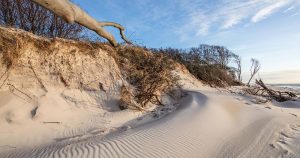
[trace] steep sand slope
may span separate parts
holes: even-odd
[[[98,46],[96,47],[89,43],[60,39],[50,39],[39,37],[25,31],[0,27],[0,152],[30,146],[40,145],[46,143],[56,142],[57,139],[75,136],[97,131],[102,134],[108,131],[108,123],[111,128],[120,126],[125,122],[136,116],[136,114],[131,112],[126,111],[115,113],[113,112],[119,110],[118,106],[118,102],[120,98],[120,88],[124,83],[120,70],[113,57],[106,51]],[[123,120],[112,118],[118,118],[119,114]]]

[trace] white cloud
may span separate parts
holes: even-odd
[[[265,19],[269,17],[274,13],[282,9],[286,9],[300,2],[297,0],[235,0],[218,0],[212,3],[211,1],[204,0],[200,2],[193,0],[184,0],[186,1],[175,0],[179,4],[177,5],[183,15],[185,14],[182,25],[177,28],[177,31],[183,40],[191,36],[203,36],[207,35],[211,32],[229,29],[237,25],[245,22],[245,24],[254,23],[258,22]]]
[[[242,21],[244,17],[241,13],[240,15],[236,14],[237,15],[230,15],[227,20],[226,20],[221,28],[222,29],[226,29],[230,28],[239,23],[240,23],[241,19]]]
[[[127,25],[129,32],[140,32],[140,30],[150,32],[154,28],[158,28],[165,32],[164,36],[171,36],[175,32],[178,36],[180,41],[186,43],[199,37],[208,35],[211,33],[217,34],[228,30],[236,26],[251,26],[252,24],[270,17],[274,13],[282,9],[282,11],[286,10],[290,7],[299,5],[300,0],[213,0],[166,0],[162,1],[144,0],[137,0],[125,1],[117,0],[112,2],[111,0],[103,0],[107,6],[113,10],[111,14],[114,18],[115,16],[123,20],[118,22]],[[287,14],[291,15],[296,13],[294,8],[290,8]],[[129,10],[129,14],[125,16],[124,13],[128,12],[127,8],[123,6],[132,6],[131,10]]]
[[[296,7],[297,6],[292,6],[290,7],[285,10],[284,9],[284,13],[287,13],[295,9]]]
[[[291,3],[291,1],[287,0],[282,0],[278,2],[270,5],[264,8],[263,8],[252,17],[251,21],[255,23],[260,21],[271,15],[273,13],[277,11],[277,10],[282,8]]]

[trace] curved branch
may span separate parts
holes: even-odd
[[[126,37],[124,33],[125,29],[123,26],[117,23],[113,22],[99,22],[99,23],[101,27],[110,26],[114,27],[118,29],[119,29],[121,37],[126,43],[131,44],[132,44]]]
[[[102,37],[108,40],[113,46],[117,46],[117,43],[115,39],[112,34],[111,34],[104,29],[103,26],[112,26],[117,28],[120,30],[120,34],[123,40],[127,43],[132,43],[128,41],[124,34],[124,27],[123,27],[119,24],[111,22],[99,22],[93,18],[84,11],[79,7],[68,0],[31,0],[34,2],[42,6],[51,11],[55,14],[61,17],[67,21],[68,23],[72,23],[75,22],[91,30],[92,30]]]

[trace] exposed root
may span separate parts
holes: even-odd
[[[31,61],[28,61],[28,62],[30,66],[30,68],[33,72],[36,78],[40,84],[42,89],[47,93],[48,91],[44,85],[42,81],[37,75],[32,65]]]
[[[8,71],[10,69],[6,69],[6,71],[1,75],[0,80],[3,78]]]
[[[70,85],[69,84],[63,76],[62,73],[59,73],[60,80],[64,85],[65,87],[69,87]]]
[[[1,89],[8,79],[9,77],[8,68],[7,70],[3,75],[4,76],[6,72],[8,73],[6,77],[0,86],[0,90]],[[2,78],[2,77],[1,75],[0,81]]]
[[[8,83],[7,85],[8,85],[11,92],[13,93],[15,90],[19,92],[27,97],[32,100],[33,98],[31,96],[20,90],[13,85]]]

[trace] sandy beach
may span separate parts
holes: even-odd
[[[253,104],[251,96],[246,96],[230,93],[225,89],[215,89],[188,81],[183,74],[186,95],[178,103],[176,109],[159,118],[152,117],[136,112],[129,111],[119,112],[108,112],[104,115],[91,107],[73,107],[65,103],[63,99],[53,93],[47,94],[47,99],[39,100],[42,104],[39,118],[32,119],[21,115],[29,106],[7,92],[1,92],[1,117],[2,122],[0,127],[1,157],[299,157],[300,151],[300,119],[300,102],[292,102],[281,104],[277,103]],[[56,111],[49,113],[51,109],[46,107],[49,103]],[[12,123],[7,122],[7,116],[11,115]],[[238,91],[239,87],[233,89]],[[50,122],[42,122],[46,120]]]
[[[156,66],[156,59],[161,59],[143,48],[131,46],[122,46],[116,50],[107,44],[94,44],[71,40],[46,38],[16,29],[0,27],[0,37],[11,46],[4,48],[8,50],[4,55],[0,54],[0,60],[2,64],[0,68],[0,128],[0,158],[91,158],[95,157],[108,158],[149,158],[172,157],[185,158],[238,157],[261,158],[269,157],[300,158],[300,103],[299,96],[284,102],[278,102],[271,98],[251,95],[244,90],[247,86],[226,86],[222,88],[204,83],[191,74],[186,67],[178,63],[174,64],[171,71],[159,71],[160,75],[154,73],[159,67],[153,71],[152,67]],[[140,110],[125,108],[121,111],[120,102],[124,96],[122,90],[125,86],[133,88],[136,82],[130,82],[127,75],[131,72],[136,73],[132,80],[146,76],[151,82],[154,77],[149,77],[148,72],[157,77],[172,79],[176,78],[180,86],[167,93],[158,93],[161,100],[157,99],[160,103],[150,101]],[[150,63],[145,71],[138,71],[143,65],[135,60],[136,55],[140,55],[138,59]],[[215,72],[230,79],[228,71],[218,71],[214,68]],[[21,45],[13,54],[9,54],[15,42]],[[139,99],[129,96],[128,99],[131,103]],[[147,88],[156,83],[154,81],[145,86]],[[7,59],[11,59],[11,65],[7,64]],[[218,77],[216,83],[223,84]],[[164,86],[164,82],[157,86]],[[140,74],[145,75],[138,78]]]

